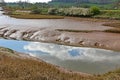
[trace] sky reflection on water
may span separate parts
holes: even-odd
[[[84,72],[91,73],[101,73],[106,72],[110,70],[114,69],[120,66],[120,62],[119,64],[120,58],[120,53],[108,50],[99,49],[89,48],[76,47],[60,45],[48,43],[31,42],[25,41],[20,41],[8,40],[0,39],[0,46],[7,47],[19,52],[23,52],[30,55],[41,59],[52,64],[53,64],[67,68],[72,70]]]
[[[42,54],[46,53],[50,55],[58,58],[62,60],[87,60],[89,61],[90,59],[91,63],[93,61],[105,61],[105,60],[109,61],[116,60],[120,60],[120,54],[117,54],[119,53],[113,51],[100,49],[90,48],[75,47],[69,46],[60,45],[54,44],[52,44],[48,43],[50,44],[36,42],[33,42],[29,43],[30,44],[24,46],[24,50],[35,52],[33,51],[40,51],[44,53]]]

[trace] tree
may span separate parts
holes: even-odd
[[[116,1],[118,2],[114,3],[114,8],[116,9],[120,9],[120,1]]]
[[[93,5],[90,9],[90,12],[94,15],[96,15],[100,13],[100,9],[98,7],[94,6]]]
[[[31,13],[34,14],[40,14],[41,12],[41,11],[35,4],[32,8],[32,9]]]

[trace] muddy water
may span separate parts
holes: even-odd
[[[10,48],[16,51],[25,53],[30,55],[41,59],[46,62],[59,66],[63,67],[70,70],[83,72],[88,73],[96,74],[100,73],[104,73],[115,69],[120,67],[120,52],[116,52],[108,50],[92,48],[90,48],[75,47],[60,45],[48,43],[32,42],[20,41],[8,40],[0,39],[0,46],[1,46],[5,47]]]
[[[1,14],[4,13],[0,11],[0,27],[6,26],[4,27],[9,27],[22,28],[20,27],[25,28],[30,28],[32,27],[41,28],[45,27],[43,28],[53,28],[57,29],[55,28],[60,29],[75,29],[79,30],[77,29],[84,30],[103,30],[111,28],[109,27],[101,26],[102,23],[96,23],[98,22],[94,23],[96,22],[81,21],[74,20],[65,18],[66,19],[33,19],[35,20],[31,19],[20,19],[12,18],[8,16],[4,15]]]

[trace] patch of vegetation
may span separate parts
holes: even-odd
[[[6,48],[0,47],[0,56],[3,55],[11,57],[15,57],[17,56],[13,53],[16,53],[12,50],[8,48]]]
[[[4,48],[0,47],[0,51],[11,52],[9,53],[14,53],[14,51],[13,50],[8,48]]]
[[[55,7],[60,7],[61,8],[62,7],[67,8],[65,7],[70,8],[72,6],[76,7],[89,8],[93,6],[97,6],[101,8],[99,9],[113,9],[114,8],[114,4],[117,3],[118,0],[53,0],[50,2],[48,3],[52,5]]]
[[[120,78],[120,69],[117,69],[117,70],[109,72],[105,74],[101,75],[99,75],[100,80],[119,80]]]
[[[120,22],[111,22],[113,23],[108,23],[102,24],[105,26],[114,27],[114,29],[109,29],[104,31],[107,32],[116,33],[120,33]]]
[[[19,5],[24,3],[18,3],[14,3],[14,6],[12,4],[13,4],[12,2],[10,6],[9,4],[8,6],[8,3],[6,7],[5,5],[5,9],[8,11],[12,11],[13,12],[17,10],[22,10],[20,11],[26,10],[31,11],[32,14],[49,15],[55,15],[68,16],[83,17],[91,17],[98,18],[113,19],[120,19],[120,10],[103,10],[108,8],[104,8],[104,4],[101,4],[101,7],[100,4],[87,3],[83,3],[82,5],[72,6],[73,3],[65,3],[60,3],[60,7],[56,7],[52,4],[55,3],[56,5],[56,2],[51,3],[51,2],[47,4],[43,3],[37,3],[33,4],[29,3],[25,3],[24,4],[22,7]],[[73,7],[63,6],[65,4],[69,4],[71,6]],[[110,6],[113,4],[107,4]],[[83,6],[85,8],[80,8]],[[74,4],[78,4],[77,3],[74,3]],[[9,12],[10,14],[12,13],[10,12]],[[39,17],[38,19],[40,19]]]
[[[85,8],[58,8],[60,9],[54,8],[50,8],[48,9],[44,10],[46,9],[33,9],[32,11],[28,10],[15,10],[11,11],[11,10],[6,13],[12,17],[18,18],[29,19],[53,19],[51,18],[56,19],[60,19],[65,17],[62,16],[69,16],[84,17],[91,17],[94,13],[94,15],[99,13],[94,9],[95,10],[90,9],[92,10]]]
[[[14,12],[11,14],[9,14],[10,16],[16,18],[29,19],[63,19],[65,17],[63,16],[50,15],[44,15],[38,14],[34,14],[23,12]]]
[[[120,17],[120,10],[101,10],[100,14],[98,15],[93,16],[96,18],[111,19],[118,19],[119,21]]]
[[[56,15],[69,16],[74,16],[81,17],[85,17],[92,16],[92,15],[91,11],[87,8],[78,8],[72,7],[74,8],[57,8],[59,9],[55,8],[50,8],[48,11],[48,13]]]
[[[55,29],[58,31],[71,32],[76,32],[76,33],[80,32],[85,33],[98,32],[103,32],[116,33],[120,33],[120,29],[110,29],[102,31],[96,30],[76,30],[64,29]]]
[[[49,15],[31,15],[27,14],[29,15],[10,15],[11,17],[24,19],[63,19],[64,17],[63,16],[59,16]]]
[[[107,30],[103,31],[105,32],[116,33],[120,33],[120,29],[109,29]]]
[[[39,9],[35,9],[31,11],[31,14],[40,14],[41,12],[41,10]]]
[[[120,28],[120,22],[115,22],[111,23],[106,23],[102,25],[107,26],[118,28]]]
[[[94,15],[96,15],[100,13],[100,9],[98,7],[94,6],[93,5],[90,9],[91,13]]]
[[[72,32],[81,32],[88,33],[96,31],[94,30],[77,30],[65,29],[57,29],[55,30],[59,31]]]
[[[48,14],[53,15],[57,15],[58,13],[56,8],[51,8],[48,10]]]

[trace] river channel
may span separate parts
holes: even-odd
[[[26,41],[22,41],[10,40],[0,39],[0,46],[9,48],[14,50],[20,52],[31,55],[31,56],[39,58],[44,61],[55,65],[63,67],[70,70],[82,72],[95,74],[99,74],[107,72],[115,69],[120,67],[120,52],[117,52],[108,50],[92,48],[75,47],[69,46],[61,45],[49,43],[32,42]]]

